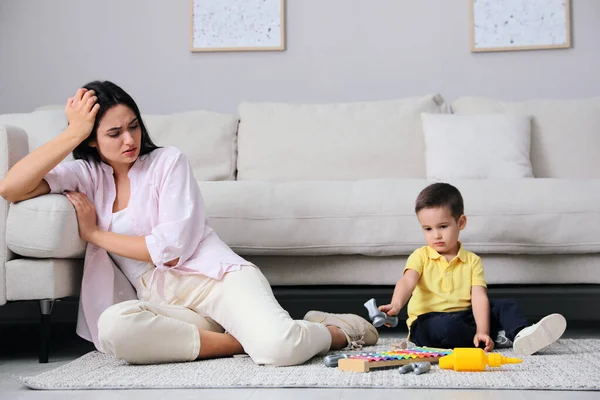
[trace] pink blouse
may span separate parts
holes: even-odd
[[[182,274],[200,274],[216,279],[221,279],[225,273],[252,264],[233,252],[208,225],[202,196],[186,156],[175,147],[168,147],[155,150],[138,158],[129,171],[130,187],[130,197],[127,215],[136,234],[144,237],[152,260],[156,267],[154,275],[160,293],[162,286],[162,273],[169,268]],[[104,249],[89,243],[86,248],[77,328],[77,333],[82,337],[93,342],[100,351],[97,323],[102,312],[110,306],[120,302],[137,298],[135,290]],[[108,230],[112,219],[112,208],[117,194],[112,168],[108,164],[76,160],[61,163],[44,177],[53,193],[62,193],[66,191],[77,191],[85,194],[96,208],[98,227],[103,230]],[[178,258],[177,266],[169,267],[164,264]]]

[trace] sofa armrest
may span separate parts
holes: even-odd
[[[74,207],[66,197],[60,194],[47,194],[13,204],[11,204],[6,222],[6,245],[17,257],[36,258],[53,258],[58,259],[73,258],[77,259],[84,258],[87,243],[80,238],[77,217]]]
[[[29,153],[29,146],[27,134],[23,129],[13,126],[0,124],[0,177],[4,177],[8,170],[19,160]],[[6,247],[6,225],[9,203],[0,197],[0,305],[6,304],[6,283],[5,264],[14,257],[13,253]]]

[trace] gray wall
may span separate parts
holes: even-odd
[[[263,101],[318,102],[386,99],[437,92],[450,99],[465,95],[483,95],[511,100],[546,97],[571,98],[597,96],[600,91],[600,0],[573,0],[573,49],[474,54],[469,51],[468,0],[287,0],[287,50],[282,52],[220,53],[190,53],[189,48],[189,0],[0,0],[0,113],[28,111],[39,105],[62,103],[80,85],[92,79],[111,79],[131,93],[145,113],[165,113],[199,108],[233,113],[240,100]]]

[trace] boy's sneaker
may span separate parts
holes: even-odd
[[[558,340],[563,334],[566,328],[566,320],[561,314],[552,314],[545,317],[535,324],[522,329],[517,335],[514,340],[513,348],[516,354],[530,355],[535,353]]]
[[[509,339],[506,337],[506,333],[504,330],[500,331],[499,331],[495,340],[495,348],[509,348],[513,346],[513,342]]]
[[[302,318],[307,321],[324,324],[326,326],[336,326],[344,333],[348,342],[347,348],[352,349],[360,348],[364,345],[373,345],[377,343],[379,335],[377,329],[370,323],[360,316],[353,314],[335,314],[318,311],[310,311]]]

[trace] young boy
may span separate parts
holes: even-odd
[[[561,314],[552,314],[543,318],[539,323],[529,326],[515,302],[509,300],[489,301],[480,257],[464,249],[459,239],[459,232],[465,228],[467,221],[461,194],[454,186],[444,183],[435,183],[425,188],[419,195],[416,201],[415,212],[424,232],[427,245],[416,250],[409,257],[402,277],[397,283],[390,304],[379,306],[380,310],[391,316],[397,315],[410,298],[407,323],[410,333],[410,340],[420,346],[443,348],[468,347],[484,347],[485,352],[494,349],[494,339],[499,348],[513,346],[516,353],[530,355],[560,339],[566,328],[566,320]]]

